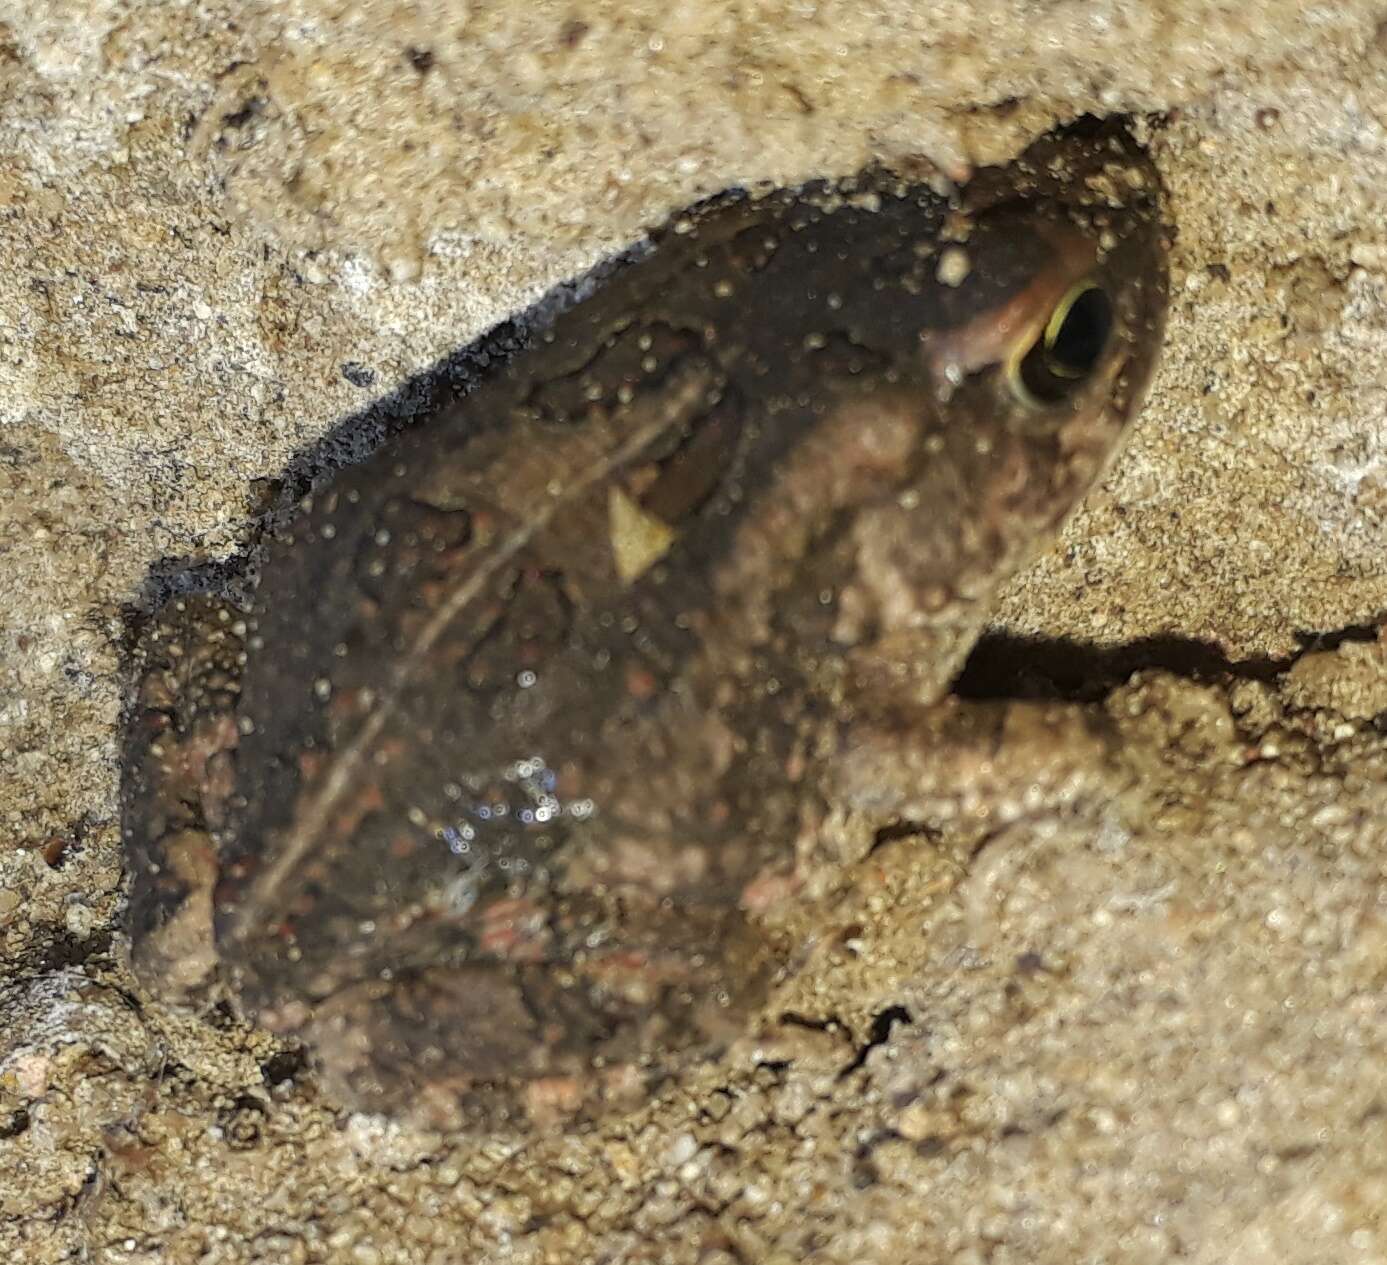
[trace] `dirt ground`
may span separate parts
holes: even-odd
[[[170,5],[128,0],[0,0],[0,1173],[0,1259],[136,1263],[947,1262],[1363,1263],[1387,1261],[1387,664],[1387,615],[1387,4],[1130,0],[569,0],[291,0]],[[222,1012],[182,1015],[145,997],[121,964],[122,869],[115,813],[121,648],[153,568],[234,554],[287,463],[354,413],[692,199],[730,185],[850,172],[872,157],[924,156],[947,170],[1009,155],[1058,119],[1139,112],[1178,224],[1167,353],[1135,437],[1060,544],[1011,587],[986,652],[1108,709],[1120,728],[1132,792],[1085,815],[1033,820],[974,854],[912,837],[876,849],[820,927],[817,963],[774,1000],[764,1047],[699,1072],[628,1118],[554,1137],[437,1137],[335,1109],[298,1053]]]

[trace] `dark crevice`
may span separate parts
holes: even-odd
[[[1095,140],[1111,136],[1126,137],[1129,133],[1132,115],[1097,115],[1090,113],[1084,113],[1057,131],[1068,137]]]
[[[778,1023],[784,1026],[800,1028],[805,1030],[831,1033],[844,1032],[844,1025],[836,1017],[818,1018],[804,1015],[794,1012],[785,1012],[779,1016]]]
[[[1387,610],[1383,610],[1367,621],[1349,625],[1333,630],[1327,630],[1314,633],[1299,631],[1295,634],[1301,648],[1292,659],[1297,659],[1308,653],[1336,649],[1347,642],[1372,642],[1380,639],[1387,624]]]
[[[1300,649],[1284,657],[1230,658],[1213,642],[1175,636],[1150,637],[1112,646],[1100,646],[1071,639],[1018,636],[1002,633],[987,633],[977,643],[953,689],[958,696],[973,699],[1027,699],[1097,702],[1140,670],[1163,670],[1198,681],[1233,679],[1272,681],[1307,653],[1333,649],[1349,641],[1368,642],[1378,638],[1384,615],[1334,630],[1295,633]]]
[[[29,1128],[31,1121],[29,1111],[24,1108],[19,1108],[0,1118],[0,1141],[11,1139],[20,1136]]]
[[[11,967],[9,975],[12,980],[27,975],[42,976],[81,969],[96,959],[110,956],[114,932],[108,929],[95,932],[84,938],[80,938],[65,930],[54,930],[43,936],[44,927],[39,933],[40,937],[21,950]]]
[[[871,856],[879,850],[901,840],[936,840],[940,837],[938,831],[927,825],[917,821],[902,820],[893,822],[875,831],[866,855]]]
[[[244,1027],[243,1021],[238,1017],[230,1002],[224,999],[219,999],[204,1012],[202,1017],[209,1027],[220,1032],[231,1032]]]
[[[374,386],[376,380],[376,372],[368,366],[358,361],[343,361],[339,367],[343,378],[352,385],[364,389]]]
[[[267,104],[266,100],[261,97],[252,97],[247,100],[235,111],[224,114],[221,119],[222,127],[233,130],[243,128],[262,114]]]
[[[260,1065],[261,1074],[266,1084],[271,1087],[296,1079],[304,1073],[308,1067],[306,1052],[301,1048],[296,1047],[277,1052]]]
[[[230,1151],[244,1151],[253,1149],[260,1143],[268,1116],[268,1108],[265,1102],[251,1095],[241,1095],[218,1113],[217,1122],[222,1132],[223,1141]]]
[[[881,1175],[874,1157],[874,1152],[885,1143],[901,1140],[904,1135],[891,1127],[876,1129],[860,1142],[853,1157],[852,1174],[852,1186],[858,1190],[863,1190],[881,1182]]]
[[[898,1024],[908,1026],[914,1022],[913,1016],[906,1007],[899,1005],[892,1005],[880,1011],[875,1015],[865,1043],[860,1047],[854,1061],[843,1069],[839,1076],[839,1080],[860,1069],[864,1065],[872,1050],[886,1043],[890,1038],[894,1027]]]

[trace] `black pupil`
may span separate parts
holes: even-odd
[[[1048,349],[1048,357],[1055,372],[1078,377],[1084,375],[1095,365],[1106,344],[1112,321],[1111,306],[1104,292],[1095,287],[1084,291],[1073,301]]]
[[[1042,403],[1059,403],[1078,386],[1098,362],[1110,336],[1113,320],[1111,303],[1104,291],[1094,285],[1072,298],[1057,329],[1038,340],[1023,359],[1020,368],[1020,377],[1029,394]]]

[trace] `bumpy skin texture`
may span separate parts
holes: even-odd
[[[215,971],[260,1023],[306,1038],[346,1102],[452,1125],[581,1112],[729,1044],[788,959],[767,912],[797,889],[797,862],[840,800],[897,812],[910,791],[886,786],[930,763],[909,715],[938,701],[985,621],[993,590],[1048,538],[1102,470],[1139,402],[1159,343],[1165,281],[1156,174],[1127,139],[1108,135],[1046,139],[1008,168],[983,170],[951,199],[890,174],[696,207],[654,234],[652,249],[565,313],[490,381],[323,486],[266,556],[253,610],[243,625],[204,598],[167,613],[144,640],[145,669],[127,747],[123,826],[133,877],[129,922],[137,969],[165,991],[187,993]],[[1022,359],[1086,283],[1101,297],[1073,306],[1077,344]]]

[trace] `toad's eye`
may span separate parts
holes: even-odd
[[[1082,385],[1098,363],[1109,341],[1113,324],[1112,304],[1106,292],[1094,282],[1085,280],[1072,287],[1053,309],[1040,335],[1010,364],[1009,377],[1014,393],[1026,404],[1039,407],[1061,403]]]

